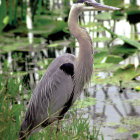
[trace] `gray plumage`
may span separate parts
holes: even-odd
[[[32,129],[38,125],[44,121],[46,119],[48,124],[52,123],[59,115],[59,114],[63,108],[64,105],[69,99],[73,90],[74,85],[73,83],[72,76],[65,73],[64,71],[60,70],[60,66],[65,63],[74,63],[75,59],[75,56],[70,54],[65,54],[57,58],[51,63],[46,72],[36,87],[30,100],[26,114],[23,122],[21,126],[20,135],[20,137],[22,137],[28,133]],[[53,114],[54,114],[53,117],[48,117]]]
[[[22,122],[21,128],[19,133],[20,137],[20,139],[24,139],[31,133],[39,128],[44,127],[45,127],[50,124],[56,120],[58,120],[62,119],[64,115],[80,94],[83,89],[84,85],[89,82],[92,75],[93,69],[93,51],[92,42],[90,37],[86,30],[80,27],[78,23],[78,18],[80,13],[85,10],[97,10],[97,6],[96,9],[93,7],[87,7],[83,4],[79,3],[81,4],[74,4],[71,9],[69,15],[68,26],[71,33],[77,40],[79,43],[79,54],[77,58],[75,58],[75,56],[71,54],[65,54],[55,59],[50,65],[42,78],[36,87],[33,93],[28,106],[23,123]],[[101,4],[100,7],[101,9]]]

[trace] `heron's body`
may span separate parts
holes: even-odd
[[[65,54],[57,58],[51,63],[46,72],[36,87],[30,100],[26,114],[23,122],[21,126],[20,134],[20,138],[23,139],[25,138],[26,134],[28,135],[35,129],[39,127],[45,127],[50,124],[56,120],[62,119],[64,115],[68,110],[73,103],[80,94],[85,84],[89,82],[92,75],[93,69],[93,50],[92,43],[91,39],[86,30],[80,27],[78,23],[78,21],[79,13],[83,11],[85,6],[84,4],[76,4],[74,5],[73,5],[70,12],[69,17],[68,23],[69,29],[73,36],[78,40],[79,44],[79,54],[77,58],[76,59],[74,55],[69,54]]]
[[[75,57],[75,56],[70,54],[66,54],[57,58],[52,62],[44,75],[36,87],[30,100],[27,111],[21,128],[23,132],[25,130],[30,126],[30,130],[32,129],[41,123],[43,123],[39,126],[45,127],[44,126],[53,122],[59,115],[63,109],[65,103],[69,100],[72,93],[74,87],[73,78],[73,70],[74,70],[72,66],[74,65]],[[70,72],[64,71],[66,70],[62,67],[66,65],[64,64],[71,64],[69,68]],[[53,114],[55,114],[50,119],[46,119]],[[46,120],[44,123],[42,122],[45,120]]]

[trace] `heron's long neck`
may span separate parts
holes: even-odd
[[[91,39],[86,30],[80,27],[78,23],[79,11],[74,7],[72,7],[69,17],[69,19],[68,23],[69,29],[73,36],[78,40],[80,49],[79,52],[78,58],[76,59],[75,66],[75,80],[77,87],[77,91],[81,92],[85,83],[89,82],[90,79],[93,71],[93,52],[92,43]]]

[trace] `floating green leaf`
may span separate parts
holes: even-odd
[[[129,81],[136,77],[136,76],[140,75],[140,71],[136,69],[135,69],[134,65],[131,64],[127,65],[127,66],[123,68],[119,68],[115,73],[114,71],[114,75],[118,80]],[[138,68],[139,70],[140,65]]]
[[[132,116],[134,117],[127,117],[123,118],[122,123],[127,125],[134,126],[140,126],[140,118],[138,117],[136,117]]]
[[[131,136],[135,139],[136,139],[140,136],[136,133],[135,133]]]
[[[119,127],[116,131],[116,132],[120,133],[124,133],[129,131],[127,129],[123,127]]]
[[[140,91],[140,86],[138,86],[134,89],[136,89],[136,91]]]
[[[81,100],[78,100],[74,103],[73,108],[76,109],[80,108],[84,108],[95,105],[96,103],[96,99],[91,97],[87,97]]]

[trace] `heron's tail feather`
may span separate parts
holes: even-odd
[[[29,134],[29,133],[31,126],[28,125],[27,121],[24,120],[21,126],[19,133],[19,140],[25,140],[26,138]]]
[[[21,131],[19,133],[19,140],[25,140],[26,138],[25,134]]]

